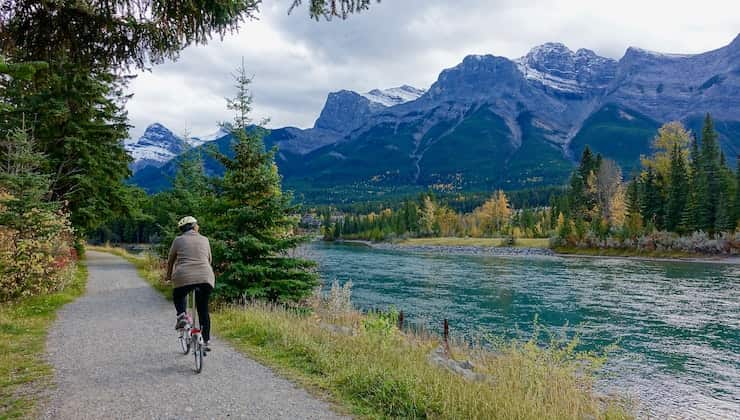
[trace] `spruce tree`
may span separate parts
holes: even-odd
[[[697,224],[698,228],[711,232],[715,230],[717,215],[719,208],[719,201],[721,180],[720,153],[717,134],[713,126],[713,121],[708,113],[705,118],[703,129],[702,128],[700,175],[697,193],[697,203],[698,207],[697,216]]]
[[[716,224],[715,229],[718,231],[734,231],[736,224],[734,212],[734,201],[736,192],[734,175],[732,171],[727,165],[725,159],[724,154],[720,152],[720,176],[718,206],[716,216]]]
[[[698,229],[698,198],[700,193],[700,189],[704,187],[702,183],[701,155],[700,155],[698,143],[696,136],[693,136],[691,144],[689,166],[690,170],[689,177],[689,191],[686,206],[681,218],[680,229],[683,232],[692,232]]]
[[[126,193],[122,182],[129,174],[128,165],[130,158],[123,148],[123,140],[128,137],[127,117],[122,107],[126,98],[120,79],[114,74],[107,72],[90,72],[68,63],[49,65],[35,73],[31,82],[15,79],[2,79],[2,102],[11,105],[0,120],[0,132],[9,132],[24,124],[33,134],[39,150],[46,158],[40,170],[50,175],[51,198],[66,205],[71,214],[71,219],[79,235],[83,235],[114,215],[126,213]]]
[[[235,75],[237,94],[229,103],[229,108],[236,112],[235,124],[231,127],[234,153],[233,158],[214,152],[215,157],[222,163],[225,169],[224,178],[216,183],[218,195],[212,214],[213,263],[217,274],[216,292],[227,299],[235,299],[243,297],[267,299],[271,301],[295,302],[309,295],[318,284],[318,278],[313,270],[314,262],[288,256],[288,252],[304,241],[304,237],[296,235],[297,220],[292,216],[297,210],[291,203],[292,197],[281,190],[281,179],[274,160],[275,150],[266,151],[262,138],[265,130],[255,129],[247,130],[248,120],[246,116],[250,107],[249,80],[245,69],[242,65]]]
[[[682,220],[682,216],[685,211],[689,193],[689,187],[686,163],[678,145],[675,145],[671,154],[670,171],[670,178],[668,184],[668,193],[665,226],[668,231],[677,231]]]
[[[588,145],[586,145],[582,153],[581,159],[578,167],[571,176],[570,187],[570,202],[573,204],[571,210],[575,218],[591,220],[589,216],[596,202],[594,194],[589,190],[594,186],[589,183],[593,181],[599,164],[601,160],[600,156],[594,157]]]
[[[198,220],[202,230],[207,235],[214,230],[211,219],[207,216],[210,208],[213,204],[214,194],[204,170],[202,157],[198,154],[188,154],[178,160],[178,169],[172,183],[172,188],[168,191],[157,194],[155,200],[159,203],[158,208],[161,234],[160,247],[161,256],[166,257],[173,239],[179,234],[176,228],[177,221],[185,216],[193,216]]]
[[[646,171],[645,175],[641,181],[641,195],[640,199],[641,207],[641,214],[644,220],[659,230],[663,228],[662,211],[663,205],[660,194],[657,178],[654,170],[649,167]]]

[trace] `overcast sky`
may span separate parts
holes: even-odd
[[[232,92],[231,74],[243,57],[248,71],[253,74],[254,119],[271,117],[270,127],[295,126],[304,128],[312,126],[322,107],[328,92],[348,88],[362,92],[407,84],[428,89],[442,69],[457,65],[467,54],[491,54],[513,58],[523,56],[531,47],[547,42],[562,42],[572,49],[589,48],[601,55],[619,59],[629,45],[669,53],[699,53],[727,45],[740,31],[740,3],[736,0],[608,0],[384,0],[367,11],[346,21],[318,22],[309,19],[305,6],[287,15],[291,0],[264,0],[259,20],[245,22],[238,34],[211,41],[208,45],[188,47],[176,62],[169,62],[142,73],[131,83],[130,89],[134,94],[127,107],[132,125],[131,138],[138,138],[149,124],[158,121],[179,134],[203,135],[217,130],[217,122],[231,119],[223,98]]]

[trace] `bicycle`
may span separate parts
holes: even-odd
[[[198,319],[197,315],[197,311],[190,309],[195,308],[195,291],[188,294],[187,301],[187,308],[185,317],[186,321],[186,325],[178,330],[179,334],[178,338],[183,354],[187,355],[192,347],[195,364],[195,373],[201,373],[203,366],[203,359],[206,354],[204,343],[200,328],[196,328]],[[196,315],[194,320],[191,312]]]

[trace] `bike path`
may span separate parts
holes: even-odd
[[[89,278],[85,295],[61,309],[47,340],[47,355],[55,370],[55,385],[43,418],[64,419],[203,419],[241,418],[260,419],[336,419],[342,417],[332,412],[328,404],[313,397],[290,382],[275,375],[271,370],[240,354],[218,339],[218,325],[213,325],[215,349],[205,359],[203,372],[195,375],[192,355],[181,355],[174,328],[174,310],[171,304],[137,275],[135,268],[123,259],[109,254],[89,251],[87,255]]]

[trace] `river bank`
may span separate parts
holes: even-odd
[[[550,341],[548,345],[538,346],[536,340],[503,342],[495,350],[451,340],[442,357],[437,350],[444,344],[440,336],[397,327],[400,320],[392,313],[362,313],[354,309],[349,297],[338,291],[323,298],[317,295],[309,303],[308,311],[299,311],[283,306],[257,302],[235,305],[215,305],[212,317],[218,336],[231,346],[360,418],[444,418],[537,419],[547,417],[566,418],[627,419],[635,417],[633,401],[618,392],[605,394],[593,387],[604,360],[588,352],[576,351],[569,341]],[[135,256],[120,250],[98,248],[124,257],[138,268],[141,276],[160,291],[167,291],[169,286],[161,282],[162,275],[160,261],[151,256]],[[453,361],[467,366],[473,375],[463,375],[448,366]]]
[[[659,252],[647,253],[632,252],[628,250],[608,250],[581,248],[564,248],[552,249],[547,247],[517,246],[503,246],[495,244],[492,240],[490,245],[480,245],[481,241],[476,239],[476,244],[465,245],[465,238],[454,238],[456,245],[448,244],[442,240],[438,240],[433,243],[416,244],[412,241],[392,242],[375,242],[363,240],[342,240],[334,241],[335,243],[368,247],[383,250],[448,255],[490,256],[507,257],[546,257],[579,258],[673,262],[724,264],[740,265],[740,256],[714,256],[694,255],[686,253],[663,253]]]
[[[465,336],[474,342],[481,337],[526,338],[540,325],[559,337],[567,331],[564,325],[573,326],[580,333],[578,349],[600,353],[611,348],[604,375],[597,380],[596,389],[601,392],[621,391],[635,400],[643,411],[638,417],[663,418],[733,418],[738,409],[738,371],[727,365],[727,360],[734,360],[740,347],[736,333],[740,265],[669,262],[645,262],[635,259],[563,257],[475,257],[374,249],[364,244],[353,246],[317,242],[307,246],[310,257],[318,262],[321,275],[327,282],[352,280],[352,297],[357,306],[364,309],[396,308],[403,311],[408,322],[439,334],[443,329],[443,319],[448,319],[451,333]]]

